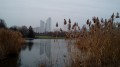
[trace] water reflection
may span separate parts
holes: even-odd
[[[48,66],[52,65],[50,63],[51,55],[51,40],[40,40],[40,56],[41,60],[40,58],[40,64],[44,64],[45,65],[49,64]]]
[[[28,43],[28,47],[29,51],[32,49],[33,43],[31,39]]]
[[[22,66],[20,67],[41,67],[39,66],[44,65],[46,67],[65,67],[66,64],[68,64],[69,66],[70,62],[70,57],[68,52],[70,51],[70,47],[68,50],[67,46],[68,46],[66,42],[62,39],[60,39],[56,41],[53,40],[55,39],[36,39],[32,41],[26,41],[29,43],[25,44],[25,45],[22,50],[20,55],[21,61]]]
[[[23,46],[19,55],[19,56],[12,58],[11,58],[4,62],[2,62],[2,65],[0,62],[0,67],[66,67],[66,66],[70,67],[71,63],[72,63],[71,58],[71,51],[74,51],[72,50],[76,48],[71,47],[71,42],[68,42],[62,39],[58,39],[56,42],[54,39],[36,39],[34,40],[27,40],[25,44]],[[5,66],[6,65],[8,66]]]
[[[23,45],[22,50],[30,49],[28,50],[31,51],[32,47],[34,43],[33,44],[33,40],[27,40],[25,44]]]

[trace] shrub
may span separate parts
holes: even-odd
[[[85,67],[112,67],[110,66],[115,67],[119,67],[120,65],[120,28],[119,23],[115,22],[114,21],[115,17],[114,19],[114,12],[110,19],[101,19],[101,20],[97,17],[93,17],[93,22],[92,22],[88,19],[86,23],[88,26],[88,27],[87,29],[84,25],[81,30],[77,31],[76,28],[80,26],[75,25],[77,24],[75,23],[73,26],[72,30],[66,33],[67,37],[70,39],[74,39],[79,49],[87,53],[88,56],[89,54],[89,58],[88,59],[84,61],[80,61],[80,59],[75,59],[78,61],[72,65],[78,66],[75,64],[81,65]],[[81,64],[78,64],[78,62],[81,62]]]
[[[17,54],[18,53],[20,48],[21,48],[21,44],[25,41],[24,40],[22,37],[21,33],[10,30],[4,29],[0,29],[0,59],[2,59],[6,56],[10,54]]]

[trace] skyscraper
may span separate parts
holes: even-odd
[[[46,24],[43,20],[40,20],[40,27],[35,27],[34,30],[36,33],[40,33],[51,32],[51,17],[50,17],[46,20]]]
[[[41,20],[40,23],[40,33],[44,33],[45,31],[45,22]]]
[[[45,28],[45,32],[50,32],[51,30],[51,17],[49,17],[46,21]]]

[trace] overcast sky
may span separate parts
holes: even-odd
[[[15,25],[20,26],[25,25],[27,26],[32,25],[34,27],[38,27],[40,23],[40,19],[41,20],[47,21],[45,20],[49,17],[53,18],[52,19],[52,27],[54,27],[56,22],[58,22],[62,27],[64,18],[69,19],[69,18],[73,21],[71,22],[75,22],[75,21],[79,23],[79,25],[84,25],[87,19],[91,19],[93,16],[104,17],[102,18],[107,18],[114,12],[119,12],[120,14],[120,0],[0,0],[0,18],[4,19],[6,22],[8,27]]]

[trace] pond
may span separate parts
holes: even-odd
[[[75,52],[73,51],[77,52],[77,48],[73,45],[71,41],[69,41],[62,39],[35,39],[33,40],[29,40],[25,41],[28,42],[24,45],[23,46],[20,52],[19,56],[15,57],[11,57],[5,60],[0,63],[0,67],[66,67],[66,66],[70,67],[74,59],[72,59],[72,55],[75,55],[71,52]]]

